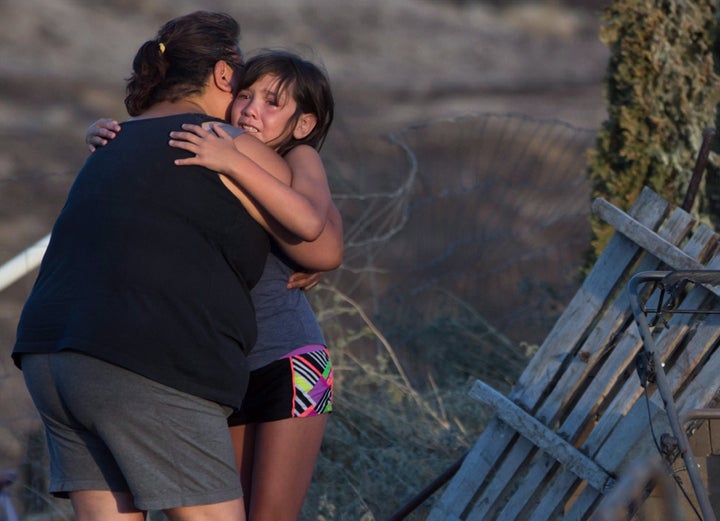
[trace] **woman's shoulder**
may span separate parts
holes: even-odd
[[[190,123],[200,125],[207,122],[216,122],[225,124],[226,122],[217,118],[203,114],[197,113],[182,113],[178,114],[164,115],[149,117],[143,117],[131,118],[121,123],[123,125],[135,125],[164,126],[170,124],[175,124]]]

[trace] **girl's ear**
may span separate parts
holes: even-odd
[[[304,113],[300,115],[293,131],[293,137],[298,140],[305,138],[315,127],[317,123],[317,117],[312,114]]]
[[[223,60],[219,60],[215,65],[213,72],[213,76],[215,83],[219,89],[225,92],[233,92],[233,78],[234,70],[228,63]]]

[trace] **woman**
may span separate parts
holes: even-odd
[[[133,119],[125,123],[122,135],[90,157],[78,175],[56,224],[37,279],[20,318],[13,358],[22,371],[28,388],[45,425],[51,462],[50,492],[70,498],[78,521],[118,519],[141,521],[146,510],[163,510],[170,520],[246,519],[226,418],[241,403],[248,379],[246,355],[255,340],[256,329],[249,291],[259,278],[268,250],[268,236],[216,174],[200,166],[179,168],[172,163],[188,153],[167,146],[169,132],[185,124],[224,120],[233,98],[234,75],[242,66],[236,21],[220,13],[197,12],[168,21],[155,38],[143,44],[136,55],[125,104]],[[289,178],[287,166],[277,155],[254,138],[240,136],[235,144],[247,157],[247,168],[263,168]]]

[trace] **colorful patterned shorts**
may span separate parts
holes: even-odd
[[[228,421],[230,426],[265,422],[297,417],[309,417],[332,412],[333,371],[327,348],[321,345],[309,345],[295,350],[283,358],[251,372],[248,389],[242,408],[231,416]]]

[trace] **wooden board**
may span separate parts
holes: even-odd
[[[624,213],[603,200],[595,200],[593,210],[618,230],[506,399],[479,381],[471,392],[498,412],[469,452],[461,467],[432,509],[428,520],[520,520],[588,519],[608,489],[603,483],[613,483],[630,463],[655,451],[649,426],[648,408],[656,429],[665,432],[663,403],[650,385],[647,402],[635,368],[635,358],[643,346],[626,294],[627,283],[634,274],[646,271],[688,269],[717,269],[720,265],[717,233],[702,225],[697,225],[689,214],[672,206],[646,187],[629,213]],[[718,392],[719,355],[714,355],[720,339],[720,315],[673,314],[668,328],[658,334],[657,341],[680,411],[712,405]],[[684,298],[680,305],[692,310],[708,305],[720,311],[719,289],[697,285]]]

